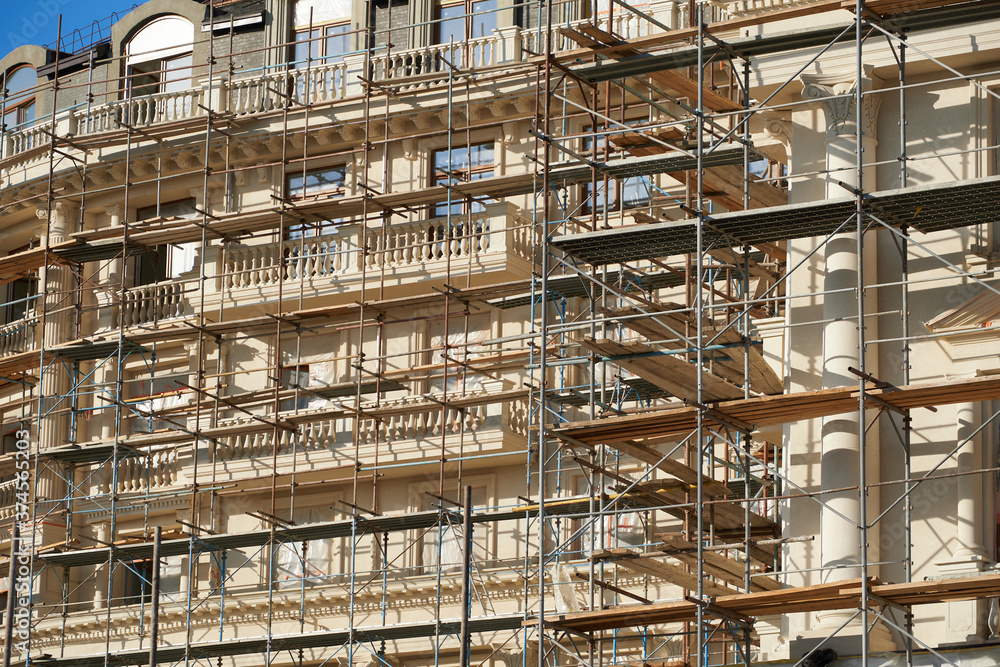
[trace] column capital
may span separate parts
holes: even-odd
[[[826,135],[827,141],[856,135],[856,95],[859,84],[862,92],[870,92],[873,87],[873,65],[863,65],[863,74],[860,83],[856,76],[850,78],[838,75],[802,74],[800,78],[803,84],[802,97],[806,100],[819,102],[824,111],[826,119]],[[876,137],[876,122],[881,100],[879,96],[869,95],[863,97],[862,136],[874,141]]]
[[[46,205],[36,207],[35,214],[39,220],[46,221],[48,225],[42,225],[37,228],[36,232],[38,236],[48,236],[50,242],[55,243],[63,241],[70,230],[71,224],[76,221],[79,209],[75,204],[63,200],[53,201]]]

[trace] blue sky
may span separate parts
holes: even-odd
[[[122,15],[131,9],[136,0],[1,0],[4,21],[0,27],[0,56],[23,44],[49,45],[55,42],[58,30],[58,16],[63,14],[63,48],[70,51],[96,40],[101,30],[106,38],[111,21],[107,18],[114,12]]]

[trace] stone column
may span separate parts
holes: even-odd
[[[956,503],[956,542],[953,556],[936,564],[941,575],[953,577],[974,576],[991,565],[984,546],[983,495],[983,481],[981,475],[963,475],[955,479]],[[947,604],[947,625],[942,634],[946,642],[962,644],[972,641],[980,641],[990,636],[989,617],[991,606],[986,600],[954,601]],[[957,455],[957,472],[964,473],[983,468],[983,432],[975,433],[981,424],[980,407],[978,403],[967,402],[956,405],[956,445],[965,442]]]
[[[986,556],[982,535],[983,523],[982,481],[979,475],[965,475],[957,478],[956,484],[957,496],[956,516],[957,522],[957,557],[972,560],[983,560]],[[968,441],[957,454],[958,473],[962,473],[982,469],[982,432],[975,433],[981,424],[978,403],[966,402],[957,405],[957,436],[958,442]]]
[[[876,159],[876,119],[879,105],[877,96],[864,99],[862,137],[858,146],[856,94],[859,84],[864,92],[872,88],[868,67],[863,81],[804,75],[803,98],[819,102],[826,119],[826,166],[828,171],[826,193],[827,198],[850,196],[849,188],[858,187],[857,152],[862,150],[863,168],[861,187],[866,191],[876,190],[875,171],[870,166]],[[867,296],[858,294],[857,233],[838,234],[827,243],[825,250],[823,313],[823,389],[858,385],[858,379],[847,367],[860,368],[858,340],[858,299]],[[853,490],[823,494],[820,527],[822,580],[828,582],[859,578],[861,574],[861,551],[859,526],[862,521],[859,493]],[[855,486],[860,482],[860,420],[857,410],[823,420],[821,454],[821,488],[825,490]],[[853,612],[837,611],[817,614],[820,631],[831,631],[840,626]],[[868,481],[877,481],[876,436],[873,429],[866,436],[869,455]],[[860,627],[842,631],[844,652],[860,648],[857,639]],[[865,266],[874,272],[875,234],[865,236]],[[865,370],[877,376],[877,351],[868,350]],[[877,533],[873,530],[869,532],[869,560],[876,560]],[[877,336],[873,320],[867,323],[866,338]],[[871,633],[873,650],[881,644],[877,629]],[[877,496],[869,493],[868,500],[870,509],[877,509]],[[876,568],[869,568],[869,576],[877,574]],[[889,640],[888,632],[881,639]]]
[[[45,313],[42,340],[46,350],[61,345],[77,337],[74,325],[75,284],[72,269],[51,263],[40,270],[39,285],[44,289],[43,300]],[[38,439],[40,449],[45,450],[65,444],[69,441],[70,418],[67,411],[71,403],[66,398],[72,382],[69,372],[63,364],[50,362],[41,372],[40,385],[41,396]],[[51,246],[65,241],[71,227],[78,222],[79,209],[68,202],[60,201],[36,209],[36,217],[47,222],[39,228],[42,246]],[[57,499],[64,496],[66,485],[57,473],[49,471],[42,473],[39,479],[38,498]]]
[[[93,608],[96,610],[104,609],[106,600],[108,583],[107,579],[108,575],[107,565],[104,564],[95,566],[94,579],[95,585],[93,599]],[[105,521],[99,524],[97,528],[97,539],[102,545],[106,545],[110,540],[110,526],[109,522]]]

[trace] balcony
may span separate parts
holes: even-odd
[[[485,396],[496,394],[503,382],[490,381],[482,388],[466,394],[465,398],[484,396],[483,403],[460,409],[444,408],[437,402],[418,396],[383,401],[376,407],[366,405],[365,410],[377,413],[377,417],[359,418],[357,426],[357,443],[352,423],[355,412],[339,410],[318,410],[313,417],[308,413],[283,413],[283,417],[299,423],[298,437],[284,430],[277,433],[272,429],[253,429],[220,438],[214,453],[217,474],[237,479],[257,474],[259,459],[269,463],[277,456],[278,472],[289,472],[305,463],[312,466],[343,463],[342,451],[346,448],[353,462],[355,445],[359,446],[360,460],[372,460],[376,453],[381,463],[429,461],[439,460],[442,437],[449,451],[461,445],[465,455],[492,454],[515,450],[526,441],[528,424],[528,402],[523,399],[487,403]],[[254,425],[251,417],[238,417],[218,424],[222,426]],[[428,450],[426,442],[430,438],[436,446]]]
[[[365,280],[375,276],[383,278],[386,286],[413,286],[415,282],[433,277],[444,280],[449,267],[453,272],[473,269],[477,278],[488,272],[494,280],[497,272],[509,274],[509,279],[529,276],[532,247],[532,222],[520,215],[513,204],[502,202],[487,205],[482,212],[453,217],[450,226],[445,218],[395,224],[385,228],[346,224],[331,234],[257,245],[231,244],[224,246],[218,288],[225,298],[244,304],[256,295],[267,298],[276,297],[279,283],[303,282],[310,296],[326,290],[332,295],[362,288]]]
[[[246,116],[309,104],[320,104],[363,94],[361,77],[367,78],[364,53],[346,55],[340,60],[299,68],[228,80],[220,78],[186,89],[80,107],[56,114],[55,124],[51,117],[27,128],[8,133],[0,154],[7,159],[50,143],[50,130],[60,135],[82,136],[122,130],[129,126],[141,128],[205,117],[207,107],[218,113]],[[430,87],[448,79],[454,65],[462,69],[490,68],[519,63],[531,54],[544,52],[544,45],[537,30],[514,26],[497,30],[487,36],[458,43],[429,45],[388,54],[375,52],[369,57],[374,81],[392,81],[405,90]],[[643,36],[660,29],[629,11],[617,11],[610,22],[605,17],[597,20],[598,27],[628,38]],[[683,8],[677,17],[672,3],[662,2],[641,8],[661,21],[671,24],[686,25]],[[725,5],[731,11],[754,11],[797,2],[786,0],[737,0]],[[558,32],[552,32],[553,50],[558,51],[580,48],[578,44]],[[713,21],[725,18],[725,11],[713,6]],[[585,19],[567,23],[569,27],[591,22]]]

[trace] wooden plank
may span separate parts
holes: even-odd
[[[766,396],[720,402],[713,406],[722,413],[746,423],[754,424],[759,428],[846,413],[857,409],[857,392],[854,386],[774,396]],[[657,442],[670,442],[686,436],[697,427],[697,409],[692,407],[677,407],[653,412],[574,423],[554,431],[585,443],[595,445],[626,440],[640,440],[650,444]],[[961,402],[1000,399],[1000,377],[991,376],[959,380],[953,380],[889,389],[870,389],[869,393],[901,409],[914,409],[929,406],[948,405]]]
[[[718,597],[712,602],[719,607],[746,616],[755,617],[779,613],[783,614],[852,608],[860,603],[861,580],[855,579],[801,587],[754,593],[747,593]],[[1000,591],[1000,573],[969,578],[896,584],[885,584],[875,581],[871,584],[871,593],[894,604],[913,605],[933,604],[952,600],[985,599],[997,596]],[[562,616],[558,620],[559,624],[570,629],[587,632],[645,625],[685,622],[695,620],[696,605],[686,600],[648,605],[625,605],[610,609],[585,612]]]
[[[698,82],[674,70],[661,70],[655,72],[651,72],[646,75],[649,79],[674,90],[692,101],[692,105],[696,103],[698,95]],[[702,89],[702,100],[705,107],[716,112],[726,112],[743,111],[743,106],[716,92],[706,87]]]
[[[648,346],[642,341],[619,342],[606,339],[593,339],[587,337],[579,341],[582,346],[605,357],[614,357],[613,363],[655,384],[676,397],[691,400],[697,400],[698,367],[675,355],[656,355],[657,350]],[[710,401],[736,398],[743,395],[743,389],[706,369],[702,373],[703,398]]]
[[[658,311],[642,318],[644,311],[631,307],[615,309],[601,309],[603,313],[649,340],[668,341],[661,344],[671,350],[689,347],[686,342],[677,339],[678,333],[690,337],[696,323],[682,306],[669,303],[660,303],[655,305]],[[763,357],[758,345],[749,347],[750,375],[750,386],[754,392],[769,394],[781,394],[784,385]],[[710,351],[705,354],[713,360],[714,373],[739,386],[744,380],[745,348],[734,349],[733,352],[719,351]],[[735,328],[730,328],[720,334],[721,329],[710,325],[702,327],[706,342],[718,336],[713,344],[740,344],[743,339]]]
[[[658,452],[639,443],[628,440],[624,440],[608,445],[615,449],[655,467],[673,477],[691,485],[697,485],[698,472],[681,462],[670,458],[662,460],[663,455]],[[709,496],[723,498],[733,495],[732,491],[724,484],[706,475],[702,475],[704,493]]]
[[[702,182],[705,188],[723,193],[724,196],[715,195],[709,198],[724,206],[729,210],[743,210],[743,183],[742,168],[734,164],[705,169]],[[756,176],[751,175],[749,184],[750,198],[750,209],[785,205],[789,204],[787,192],[766,183],[761,183]],[[694,172],[670,172],[669,176],[682,183],[687,183],[689,177],[693,179]]]
[[[743,588],[745,574],[744,565],[715,551],[703,551],[703,557],[704,565],[707,572],[733,586],[737,588]],[[697,545],[683,539],[678,535],[674,534],[661,534],[657,536],[664,541],[660,549],[672,557],[688,564],[697,563]],[[759,575],[751,577],[751,591],[778,590],[782,588],[780,582],[770,577]]]
[[[643,557],[633,550],[625,549],[616,549],[594,553],[594,560],[614,562],[618,566],[640,574],[652,576],[666,581],[689,591],[697,591],[699,582],[697,575],[687,571],[683,567],[650,557]],[[703,590],[710,595],[730,595],[737,592],[730,587],[705,580],[702,584]]]

